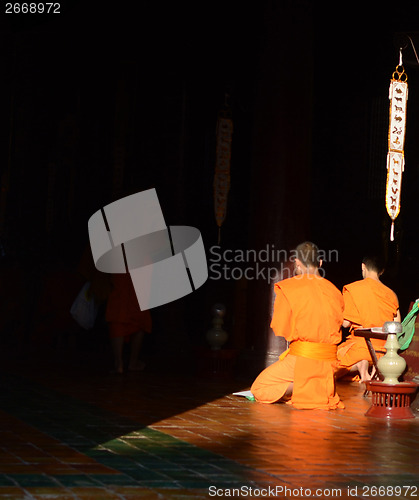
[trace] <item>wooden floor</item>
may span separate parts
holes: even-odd
[[[301,411],[284,404],[264,405],[231,394],[236,391],[249,389],[249,381],[233,380],[223,382],[203,379],[173,370],[162,374],[155,367],[121,376],[110,375],[93,361],[78,363],[42,360],[29,356],[17,359],[3,354],[0,407],[0,499],[171,499],[241,497],[302,498],[310,496],[321,498],[419,498],[419,418],[400,420],[377,419],[364,416],[371,399],[363,397],[364,386],[354,382],[339,383],[338,391],[347,408],[333,411]]]

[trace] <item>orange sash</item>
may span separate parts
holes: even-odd
[[[320,343],[304,341],[293,341],[290,345],[289,349],[282,354],[279,359],[283,359],[289,354],[306,358],[325,361],[336,361],[337,345]]]

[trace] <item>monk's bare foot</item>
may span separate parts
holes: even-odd
[[[360,377],[360,383],[364,383],[367,381],[371,380],[371,377],[368,371],[369,367],[369,364],[367,360],[361,360],[356,364]]]

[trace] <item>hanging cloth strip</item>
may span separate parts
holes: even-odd
[[[218,244],[220,244],[220,235],[221,227],[226,217],[227,205],[227,199],[230,187],[230,172],[231,146],[233,130],[233,122],[229,110],[224,110],[219,113],[217,122],[216,139],[216,156],[215,173],[213,185],[214,193],[214,205],[216,222],[218,227]]]
[[[386,209],[392,221],[390,236],[390,240],[394,242],[394,222],[400,211],[401,189],[402,176],[404,169],[404,147],[406,124],[406,113],[408,94],[407,76],[402,65],[402,57],[400,51],[400,57],[399,64],[393,74],[390,83],[389,93],[390,109],[388,140],[387,171],[386,194]]]

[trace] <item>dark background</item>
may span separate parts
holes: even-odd
[[[408,114],[401,212],[395,223],[396,241],[389,242],[390,220],[385,211],[385,196],[389,81],[398,61],[398,46],[408,33],[419,51],[419,7],[410,3],[397,5],[391,14],[378,2],[344,4],[334,7],[309,1],[165,3],[146,1],[112,3],[60,1],[60,14],[9,14],[1,13],[0,58],[2,71],[0,132],[1,216],[3,314],[2,337],[7,343],[37,341],[36,328],[46,283],[65,313],[79,285],[77,267],[88,241],[87,220],[96,210],[128,191],[157,190],[167,225],[191,225],[200,229],[207,250],[217,243],[218,231],[214,215],[213,188],[217,115],[227,101],[233,114],[234,129],[227,217],[221,229],[221,249],[262,249],[269,245],[289,251],[302,240],[311,239],[326,251],[337,250],[340,261],[325,263],[326,276],[339,287],[360,278],[360,259],[370,248],[386,254],[389,266],[383,280],[398,292],[403,316],[412,300],[418,297],[417,220],[418,212],[419,134],[419,67],[410,44],[403,53],[409,86]],[[263,352],[268,341],[272,286],[264,281],[208,280],[202,288],[185,298],[152,311],[159,352],[188,352],[188,346],[205,344],[205,332],[211,325],[211,305],[222,301],[227,307],[225,325],[230,334],[228,346],[244,350]],[[50,278],[59,268],[62,278]],[[51,299],[48,315],[55,314]]]

